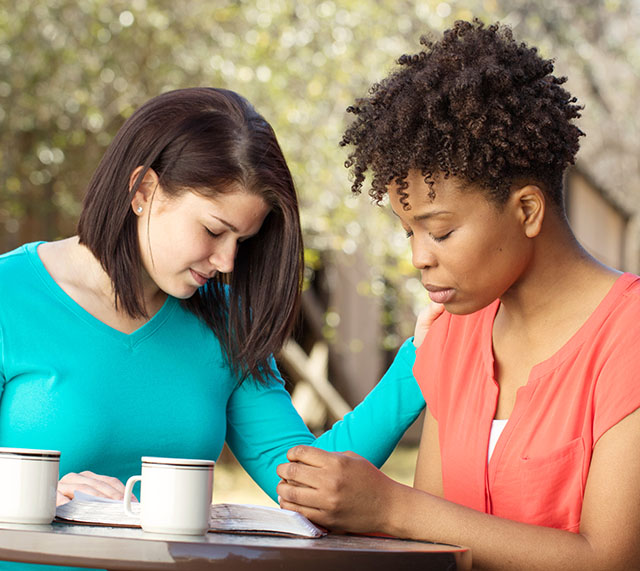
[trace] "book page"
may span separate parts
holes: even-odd
[[[325,535],[326,531],[316,525],[299,513],[275,507],[261,506],[246,504],[211,504],[211,519],[210,524],[211,530],[222,531],[241,531],[258,533],[265,532],[298,535],[306,537],[319,537]]]
[[[299,513],[274,507],[260,506],[245,504],[211,504],[210,531],[280,534],[312,538],[324,536],[327,531],[315,525]],[[140,504],[132,501],[131,508],[135,515],[134,517],[127,515],[124,510],[122,501],[98,498],[77,491],[74,499],[56,508],[56,520],[78,523],[113,526],[140,527]]]

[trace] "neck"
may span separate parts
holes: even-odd
[[[77,275],[82,276],[85,286],[93,291],[96,295],[101,297],[112,305],[115,311],[115,293],[112,280],[102,266],[100,262],[88,248],[80,243],[77,237],[71,238],[73,248],[76,253]],[[143,300],[145,309],[149,315],[153,315],[162,305],[167,297],[149,277],[143,280]],[[121,313],[121,308],[117,310]]]
[[[142,291],[144,306],[147,313],[150,316],[154,315],[162,306],[168,297],[166,293],[159,288],[153,280],[149,277],[147,273],[143,271],[142,282]]]
[[[567,222],[556,217],[549,217],[545,222],[545,227],[534,243],[531,261],[524,275],[506,291],[500,299],[501,303],[499,314],[501,321],[510,327],[516,327],[525,335],[535,337],[537,332],[546,330],[550,325],[577,315],[589,315],[603,298],[621,273],[605,266],[588,254],[575,238]]]
[[[81,276],[85,286],[96,294],[106,299],[110,299],[115,306],[115,295],[112,280],[106,272],[99,261],[89,249],[89,248],[79,242],[79,238],[75,236],[68,239],[70,243],[73,258],[76,269],[76,275]]]

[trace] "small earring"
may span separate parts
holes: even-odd
[[[143,207],[142,206],[138,206],[136,209],[137,214],[138,213],[142,213],[143,209]]]

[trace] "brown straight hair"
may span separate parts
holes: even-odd
[[[264,199],[271,209],[257,235],[239,244],[233,273],[218,274],[182,304],[206,323],[220,342],[230,366],[241,382],[250,376],[263,383],[273,376],[270,359],[288,337],[297,314],[302,282],[303,250],[297,198],[291,174],[272,128],[247,100],[232,91],[213,88],[190,88],[167,92],[146,102],[124,123],[105,153],[88,186],[78,226],[79,241],[88,247],[101,263],[113,283],[116,305],[133,317],[147,316],[142,296],[140,247],[137,234],[137,220],[130,205],[147,169],[154,169],[165,193],[176,197],[188,191],[210,197],[241,188]],[[130,174],[139,166],[144,167],[130,189]]]

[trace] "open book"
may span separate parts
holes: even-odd
[[[323,536],[327,533],[299,513],[274,507],[243,504],[211,504],[210,531],[270,534],[314,538]],[[139,516],[133,517],[126,514],[123,509],[123,502],[96,497],[76,492],[75,499],[56,508],[56,521],[112,526],[140,527]],[[140,504],[132,502],[132,511],[137,515],[140,511]]]

